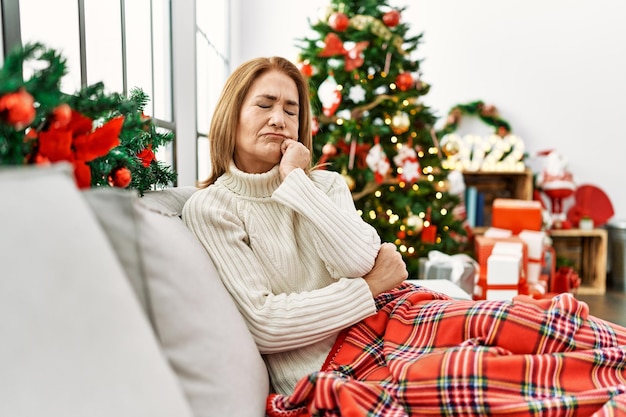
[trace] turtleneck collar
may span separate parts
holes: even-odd
[[[252,174],[244,172],[237,168],[235,164],[231,160],[229,171],[220,176],[216,182],[224,186],[236,194],[259,198],[270,197],[276,189],[281,184],[281,180],[278,165],[274,166],[270,171],[259,174]]]

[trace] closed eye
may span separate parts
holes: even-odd
[[[263,109],[270,109],[276,105],[282,105],[277,102],[277,97],[269,95],[262,95],[260,100],[256,102],[256,106]],[[284,105],[284,112],[290,116],[298,116],[299,106],[297,102],[292,100],[288,100]]]

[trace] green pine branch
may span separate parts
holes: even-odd
[[[94,129],[119,116],[124,116],[124,122],[119,136],[120,144],[104,156],[88,162],[91,170],[92,186],[111,186],[110,176],[117,169],[123,167],[130,170],[132,177],[129,187],[138,190],[142,195],[144,191],[173,185],[177,176],[173,169],[160,161],[154,160],[145,167],[138,154],[151,146],[153,152],[173,141],[173,133],[158,130],[151,119],[145,116],[143,112],[149,100],[148,95],[138,88],[132,89],[129,98],[117,93],[107,93],[102,82],[83,87],[73,94],[63,93],[60,88],[62,78],[66,75],[66,60],[56,51],[47,47],[41,43],[33,43],[13,50],[6,56],[4,64],[0,70],[0,97],[23,89],[32,96],[36,104],[34,120],[27,126],[19,128],[4,121],[0,112],[0,165],[20,165],[34,162],[37,150],[37,140],[25,140],[26,133],[34,137],[50,128],[54,110],[64,103],[72,109],[93,120]]]

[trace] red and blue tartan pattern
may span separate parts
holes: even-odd
[[[460,301],[408,283],[377,298],[378,313],[349,328],[341,334],[321,371],[304,377],[289,396],[273,394],[268,397],[266,414],[271,417],[318,416],[379,416],[389,417],[412,416],[626,416],[626,329],[589,315],[587,305],[577,300],[570,294],[561,294],[552,299],[537,300],[524,296],[516,297],[513,302],[499,301]]]

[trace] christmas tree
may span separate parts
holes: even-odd
[[[314,118],[314,155],[318,163],[343,175],[352,191],[354,200],[364,219],[376,228],[384,241],[394,242],[405,258],[411,277],[418,277],[418,259],[434,249],[449,254],[462,252],[467,239],[460,194],[450,192],[449,171],[442,166],[442,155],[434,128],[436,118],[431,110],[421,102],[421,97],[428,93],[429,85],[421,80],[420,60],[413,58],[423,34],[409,35],[409,25],[402,20],[403,8],[393,8],[384,0],[332,0],[323,16],[310,24],[315,33],[300,40],[299,67],[309,81]]]

